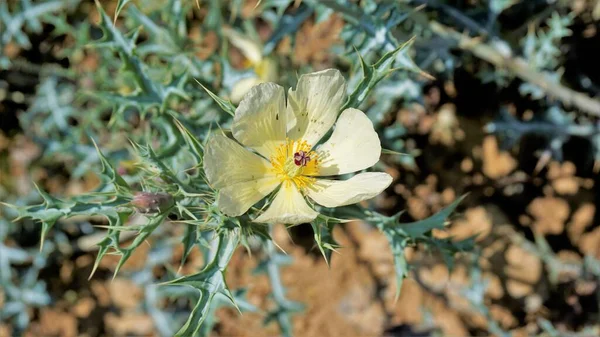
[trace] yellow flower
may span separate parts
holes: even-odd
[[[262,46],[257,42],[249,38],[230,28],[223,28],[224,34],[235,47],[239,49],[246,59],[246,66],[254,70],[255,76],[246,77],[237,82],[233,87],[230,96],[230,100],[235,104],[239,103],[246,93],[254,86],[261,83],[275,81],[277,78],[277,65],[273,58],[269,57],[263,57],[262,52]]]
[[[319,215],[307,202],[307,198],[325,207],[336,207],[356,203],[376,196],[392,183],[391,175],[380,172],[360,173],[347,180],[338,180],[325,178],[359,171],[371,167],[378,161],[381,153],[380,141],[372,123],[364,113],[356,109],[349,108],[338,114],[346,98],[346,82],[338,70],[331,69],[300,76],[296,89],[288,91],[287,105],[284,88],[274,83],[264,83],[253,87],[245,96],[236,110],[232,126],[232,133],[237,142],[221,134],[216,134],[209,139],[205,150],[204,169],[210,185],[220,191],[217,202],[221,211],[228,216],[238,216],[244,214],[248,209],[278,188],[274,198],[266,210],[256,218],[254,222],[296,224],[313,221]],[[337,122],[330,138],[320,146],[314,147],[333,126],[337,117]]]

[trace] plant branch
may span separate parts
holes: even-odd
[[[453,40],[457,43],[458,47],[472,53],[477,57],[490,63],[499,68],[505,68],[523,80],[537,86],[547,94],[561,101],[565,106],[574,108],[593,116],[600,117],[600,100],[595,99],[566,87],[558,83],[554,83],[548,76],[529,67],[526,60],[519,57],[514,57],[506,56],[489,44],[482,43],[480,38],[473,38],[464,35],[450,28],[435,22],[430,22],[430,28],[437,34],[442,37]]]

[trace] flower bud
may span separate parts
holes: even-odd
[[[170,194],[162,192],[137,192],[134,196],[133,200],[130,203],[140,211],[144,213],[153,213],[162,212],[173,206],[174,202],[173,198]]]

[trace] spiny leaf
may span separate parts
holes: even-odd
[[[123,35],[112,23],[112,22],[102,7],[98,0],[95,0],[99,12],[101,17],[100,26],[105,34],[103,42],[115,49],[119,52],[124,63],[124,67],[132,72],[143,91],[157,97],[161,97],[161,95],[156,87],[154,82],[148,77],[143,69],[143,64],[134,54],[135,45],[134,40],[130,40]]]
[[[398,300],[404,279],[407,275],[409,270],[409,266],[405,256],[404,251],[406,247],[408,242],[408,238],[401,238],[394,236],[387,236],[389,241],[393,256],[394,260],[394,268],[396,275],[396,289],[395,294],[394,301]]]
[[[196,81],[221,108],[224,111],[233,117],[235,114],[236,107],[229,101],[223,99],[213,93],[208,89],[200,82],[196,79]]]
[[[181,144],[183,139],[181,133],[177,129],[175,124],[170,116],[165,114],[161,114],[156,118],[154,118],[156,127],[161,130],[160,134],[164,137],[166,137],[166,141],[162,142],[161,151],[158,157],[161,158],[167,158],[175,156],[181,149]]]
[[[312,228],[313,227],[315,242],[329,267],[330,266],[331,256],[334,251],[341,246],[334,240],[332,233],[335,223],[329,222],[318,217],[311,224]]]
[[[53,197],[44,192],[40,188],[38,190],[45,202],[39,205],[22,207],[10,206],[18,211],[18,216],[16,220],[24,218],[28,218],[42,222],[41,239],[41,247],[42,249],[46,235],[59,219],[79,215],[87,215],[85,216],[99,215],[103,216],[108,220],[109,224],[120,226],[122,223],[117,223],[119,218],[119,212],[129,214],[131,210],[116,211],[115,207],[124,205],[128,203],[129,199],[119,197],[100,203],[92,203],[76,201],[63,201]]]
[[[200,328],[199,333],[200,336],[209,336],[217,322],[216,321],[215,313],[218,309],[223,307],[230,306],[232,302],[230,299],[220,294],[216,294],[214,299],[209,312]],[[247,293],[247,288],[240,288],[233,291],[234,302],[239,306],[239,309],[243,312],[252,312],[257,313],[261,312],[261,310],[249,302],[246,297]]]
[[[102,170],[101,174],[107,178],[111,184],[112,183],[117,193],[124,195],[131,195],[131,187],[127,183],[118,173],[108,160],[102,153],[98,147],[96,143],[92,137],[92,141],[97,152],[102,165]]]
[[[406,54],[414,40],[414,38],[383,55],[377,62],[372,65],[367,65],[357,49],[356,51],[362,71],[363,77],[355,89],[349,96],[342,110],[351,107],[359,107],[366,99],[370,93],[379,82],[391,73],[400,69],[405,69],[418,72],[422,74],[426,74],[418,68]],[[394,63],[399,63],[399,67],[392,68]]]
[[[265,257],[255,272],[262,271],[268,275],[272,290],[272,297],[276,304],[275,308],[269,312],[264,321],[264,325],[274,320],[278,323],[282,335],[286,337],[291,336],[293,329],[290,315],[302,311],[304,307],[300,303],[288,300],[285,295],[285,289],[281,281],[279,269],[280,265],[289,261],[282,260],[281,257],[290,257],[280,254],[276,250],[274,241],[270,240],[265,242],[266,248],[266,255]]]
[[[408,236],[413,238],[421,236],[426,233],[434,229],[440,229],[444,228],[446,220],[460,203],[468,195],[466,194],[456,199],[456,200],[452,203],[437,213],[430,217],[423,220],[402,224],[398,224],[398,228],[407,234]]]
[[[189,98],[183,88],[188,80],[188,75],[187,70],[178,76],[174,76],[170,83],[164,84],[157,81],[153,81],[146,73],[146,67],[136,54],[136,46],[135,42],[139,33],[139,29],[133,32],[133,36],[129,38],[119,31],[112,22],[100,4],[98,0],[96,0],[96,4],[101,17],[100,26],[103,31],[104,35],[103,39],[94,45],[102,47],[107,47],[117,51],[123,63],[123,70],[127,71],[132,74],[139,89],[131,95],[113,95],[121,102],[117,107],[115,104],[115,112],[120,113],[125,112],[125,107],[132,106],[144,114],[152,108],[157,107],[162,111],[166,110],[172,97],[178,97],[188,101]],[[130,6],[129,11],[136,12],[134,7]],[[108,95],[106,92],[99,95]]]
[[[188,318],[183,326],[179,329],[175,335],[175,337],[195,337],[200,329],[202,323],[207,317],[210,306],[215,295],[216,294],[206,290],[201,289],[198,290],[200,298],[194,307]]]
[[[181,51],[175,39],[168,30],[158,25],[147,16],[141,12],[134,6],[130,6],[128,9],[128,15],[144,27],[147,32],[150,39],[156,42],[156,46],[161,48],[161,50],[157,50],[158,53],[166,53],[175,54]]]
[[[73,89],[60,85],[56,76],[50,76],[41,83],[38,89],[36,98],[29,108],[23,119],[26,123],[32,123],[33,119],[42,115],[47,116],[41,126],[46,133],[56,129],[66,133],[69,128],[68,119],[74,115],[75,111],[71,105],[70,107],[69,94],[65,97],[64,93]]]
[[[171,116],[175,124],[176,125],[192,153],[196,158],[198,165],[201,165],[204,151],[203,148],[204,148],[201,142],[183,125],[181,121],[180,122],[172,112]]]
[[[195,192],[190,190],[188,185],[183,183],[173,172],[159,157],[149,145],[144,145],[138,144],[132,141],[131,142],[135,149],[138,155],[143,159],[145,163],[153,169],[156,170],[161,179],[167,182],[176,184],[183,192],[187,193],[191,193]]]
[[[445,227],[445,221],[467,195],[463,195],[441,211],[426,219],[404,224],[397,222],[402,212],[392,216],[388,217],[380,215],[374,212],[367,220],[375,224],[386,236],[389,242],[394,258],[394,267],[396,275],[396,286],[395,301],[399,297],[403,281],[407,275],[409,270],[409,266],[404,253],[405,248],[412,242],[417,243],[421,242],[429,245],[433,245],[440,250],[445,258],[447,263],[451,263],[454,253],[471,249],[473,241],[470,237],[466,240],[458,242],[454,242],[450,240],[441,240],[424,236],[433,229],[441,229]]]
[[[399,47],[399,51],[394,53],[390,55],[393,59],[395,66],[394,68],[389,70],[387,74],[400,70],[407,70],[418,74],[430,80],[435,80],[435,78],[431,75],[419,68],[413,60],[408,54],[411,50],[410,47],[414,42],[416,38],[413,37]]]
[[[114,17],[113,24],[116,24],[116,21],[120,13],[125,6],[127,4],[132,0],[118,0],[116,5]]]
[[[164,222],[169,213],[169,210],[165,210],[164,212],[148,219],[147,223],[143,226],[131,244],[126,248],[121,248],[115,247],[121,256],[121,257],[116,267],[113,275],[113,279],[114,279],[124,264],[129,258],[134,251],[147,239],[158,226]]]
[[[181,277],[164,283],[161,285],[186,285],[198,290],[200,294],[199,299],[183,327],[176,333],[175,337],[192,337],[196,335],[209,312],[213,298],[218,292],[233,301],[234,297],[229,290],[225,282],[224,271],[240,241],[240,232],[238,227],[232,229],[222,229],[219,235],[216,236],[214,256],[204,269],[195,274]]]
[[[196,244],[198,240],[198,226],[192,225],[190,224],[186,226],[184,235],[182,239],[183,251],[181,259],[180,266],[184,265],[191,251]]]
[[[37,3],[33,5],[23,2],[26,6],[12,16],[8,10],[8,6],[6,1],[0,2],[0,44],[5,45],[15,39],[18,44],[28,49],[32,46],[24,30],[25,26],[34,31],[39,31],[43,28],[39,19],[47,14],[65,10],[65,7],[74,6],[80,2],[80,0],[56,0],[54,1],[48,1],[41,3]]]

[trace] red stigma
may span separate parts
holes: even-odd
[[[305,152],[301,150],[301,151],[294,153],[294,161],[295,165],[300,166],[306,166],[310,160],[310,156]]]

